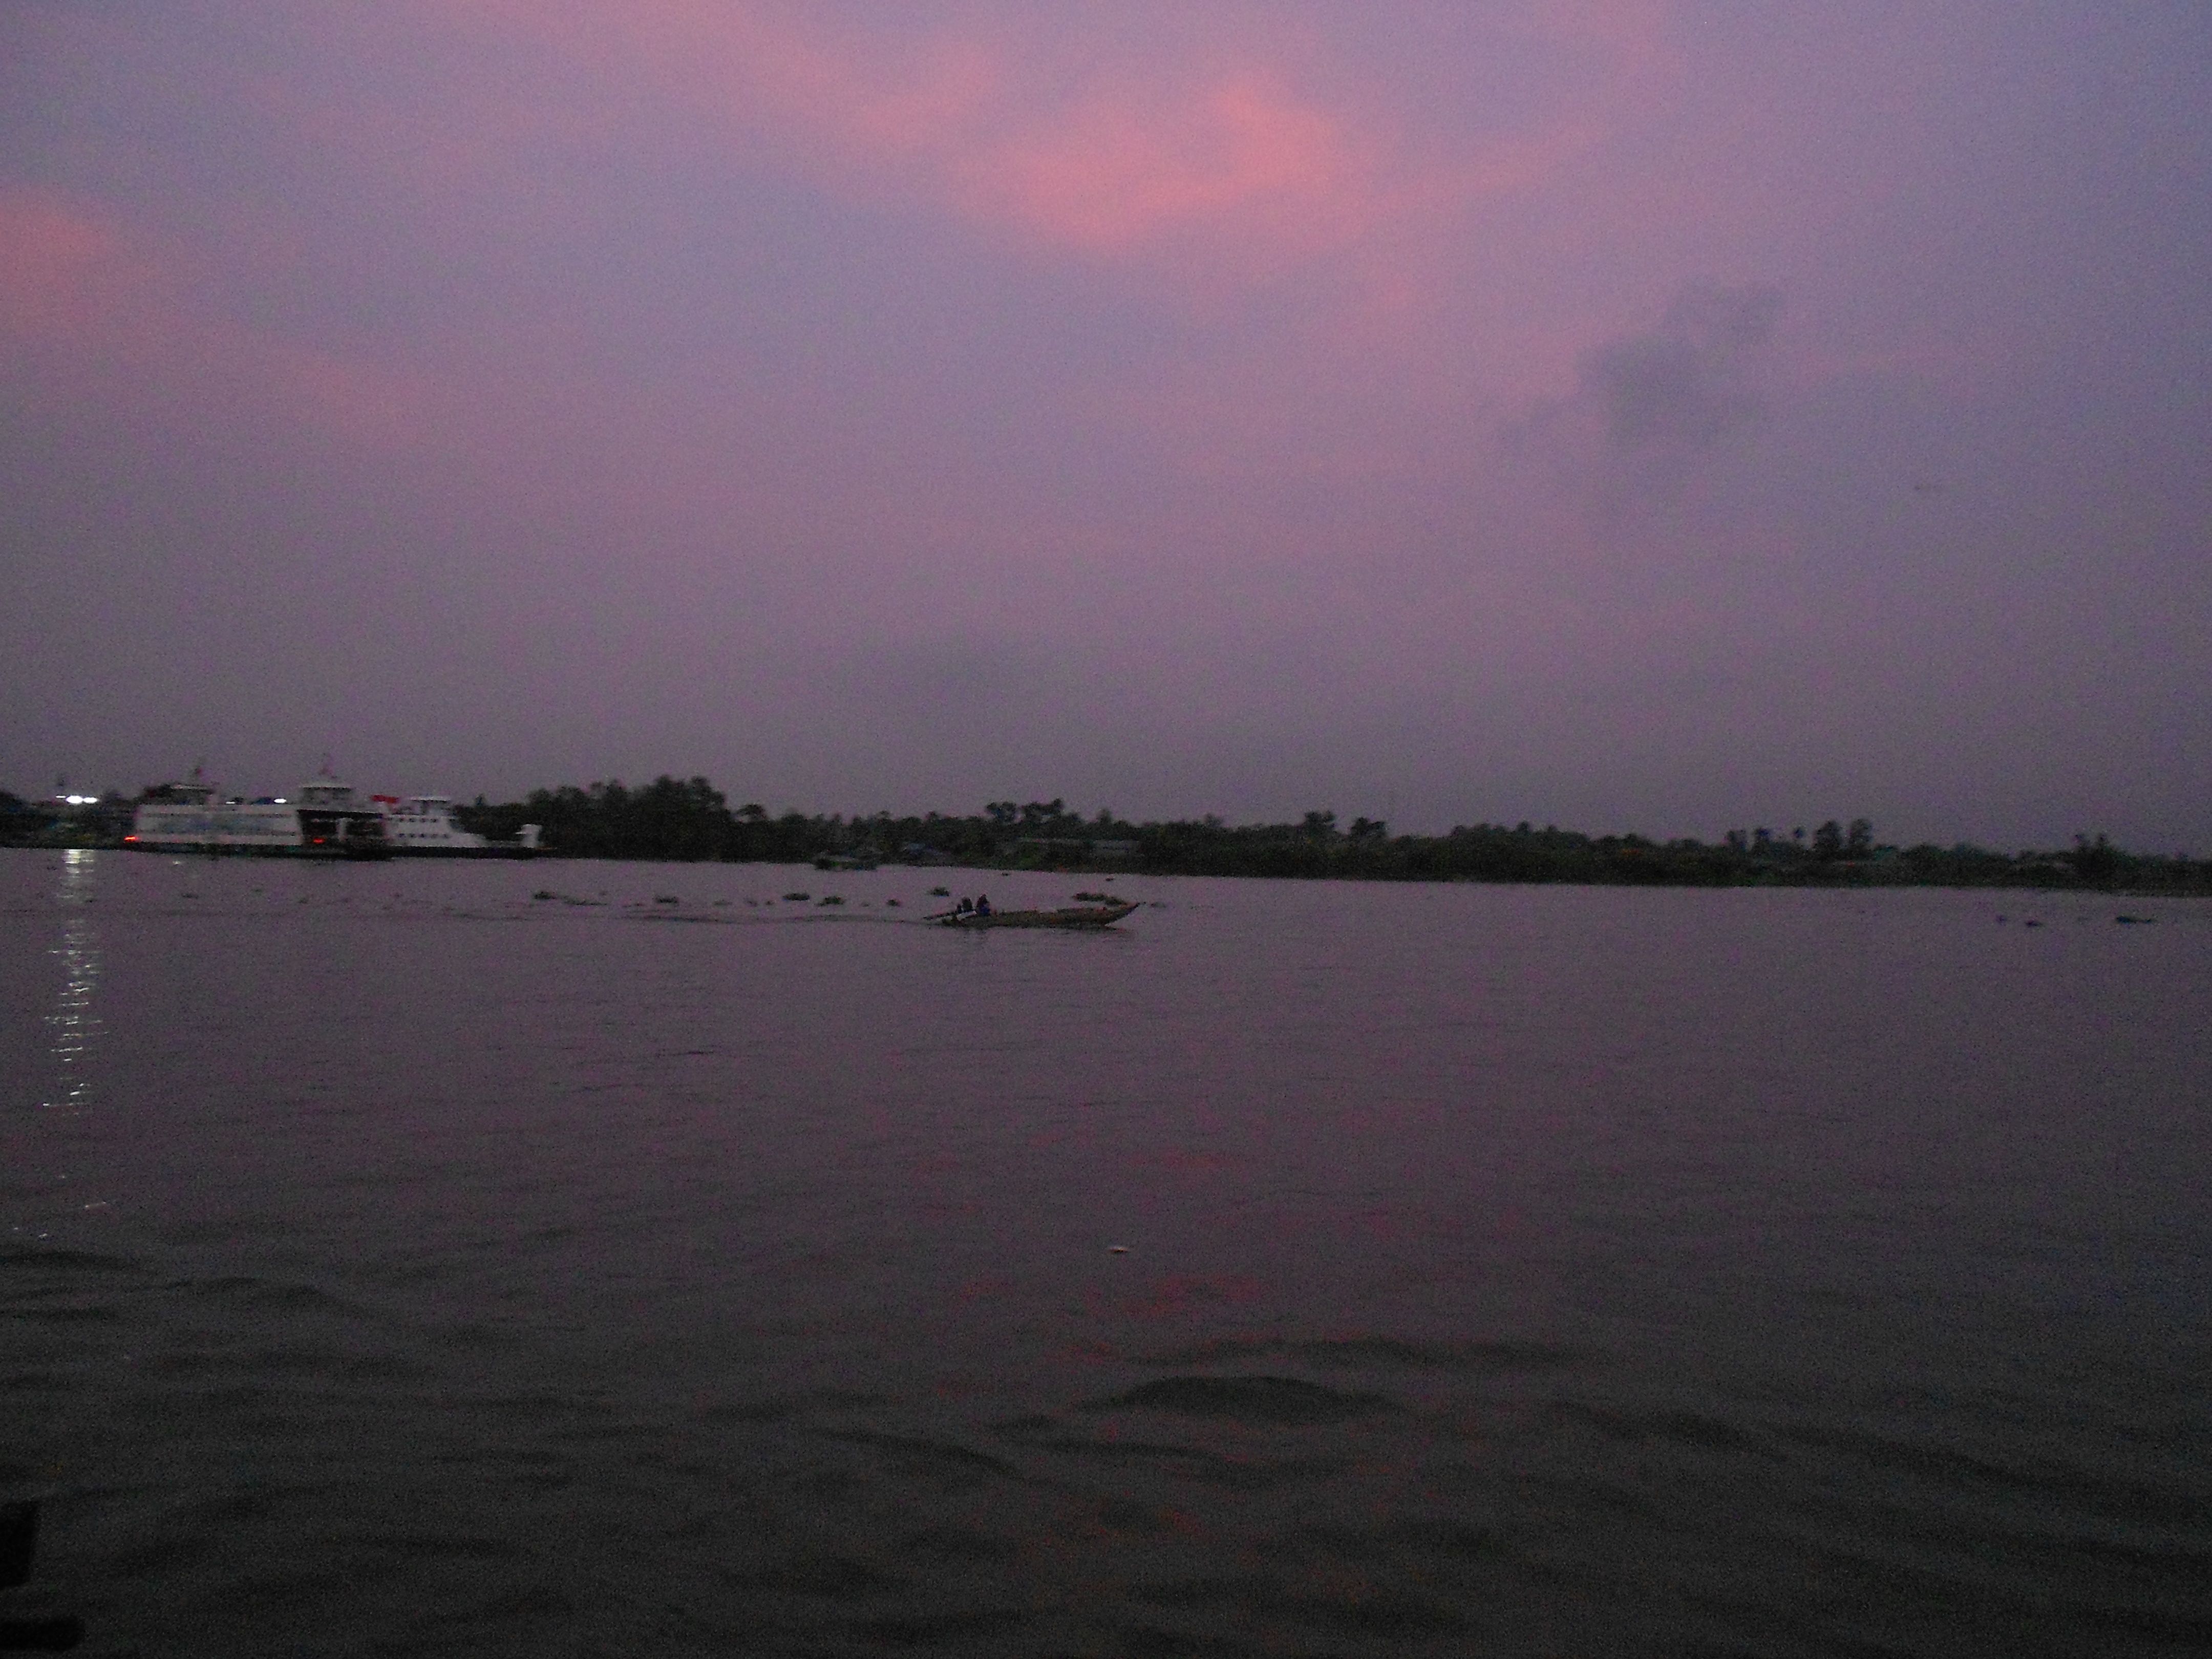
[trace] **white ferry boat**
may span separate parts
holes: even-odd
[[[138,804],[125,845],[144,850],[264,854],[313,857],[379,858],[389,856],[383,811],[374,803],[362,800],[351,787],[325,775],[304,786],[291,798],[227,799],[196,774],[191,780],[158,787]]]
[[[386,839],[392,852],[398,856],[519,859],[534,857],[539,851],[540,825],[525,823],[516,842],[494,841],[460,828],[454,817],[451,798],[431,795],[402,799],[381,795],[372,798],[384,811]]]

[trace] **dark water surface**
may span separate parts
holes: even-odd
[[[2212,911],[2183,902],[2002,895],[1407,887],[1121,878],[1146,908],[1115,935],[956,934],[911,924],[936,873],[607,865],[337,866],[0,852],[0,1494],[46,1500],[40,1575],[0,1611],[78,1610],[105,1654],[834,1654],[2167,1655],[2212,1643]],[[947,876],[1005,904],[1063,899],[1081,878]],[[848,903],[752,905],[799,888]]]

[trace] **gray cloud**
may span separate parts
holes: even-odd
[[[1607,445],[1620,453],[1664,448],[1706,449],[1759,418],[1764,406],[1747,380],[1752,362],[1771,335],[1783,301],[1779,289],[1764,283],[1721,287],[1700,284],[1684,289],[1656,329],[1612,341],[1587,355],[1580,368],[1579,394],[1601,414]]]

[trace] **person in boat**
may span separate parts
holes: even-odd
[[[963,895],[959,900],[956,907],[955,914],[963,915],[969,914],[975,909],[972,901]]]
[[[987,894],[979,896],[975,907],[975,915],[987,916],[992,914],[990,903]]]

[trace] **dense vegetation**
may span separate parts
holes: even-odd
[[[611,859],[800,862],[827,857],[884,862],[1267,877],[1688,885],[1802,884],[2011,886],[2212,894],[2212,860],[2139,855],[2084,834],[2067,850],[2001,853],[1969,845],[1899,847],[1876,842],[1869,821],[1828,822],[1812,830],[1734,830],[1715,842],[1477,823],[1437,836],[1391,835],[1384,823],[1361,817],[1340,827],[1333,811],[1310,811],[1299,822],[1232,826],[1216,817],[1133,824],[1103,810],[1085,819],[1060,801],[993,802],[975,815],[771,815],[757,803],[732,807],[707,779],[662,777],[635,789],[616,781],[537,790],[520,801],[494,805],[480,798],[457,814],[467,829],[509,839],[527,822],[543,826],[544,847],[554,855]],[[0,845],[117,845],[128,826],[131,803],[118,795],[76,811],[0,793]]]
[[[1899,847],[1877,843],[1869,821],[1827,822],[1814,830],[1732,830],[1717,843],[1477,823],[1439,836],[1391,836],[1385,823],[1360,817],[1340,828],[1333,811],[1310,811],[1298,823],[1232,826],[1216,817],[1133,824],[1103,810],[1086,820],[1059,800],[990,803],[980,815],[771,816],[757,803],[732,808],[705,778],[663,778],[633,790],[616,781],[535,792],[520,802],[463,808],[462,820],[480,833],[512,836],[525,822],[542,824],[547,848],[571,856],[800,862],[824,856],[1015,868],[1123,869],[1165,873],[1386,879],[1674,884],[1942,884],[2212,892],[2212,860],[2136,855],[2085,834],[2068,850],[2000,853],[1968,845]]]

